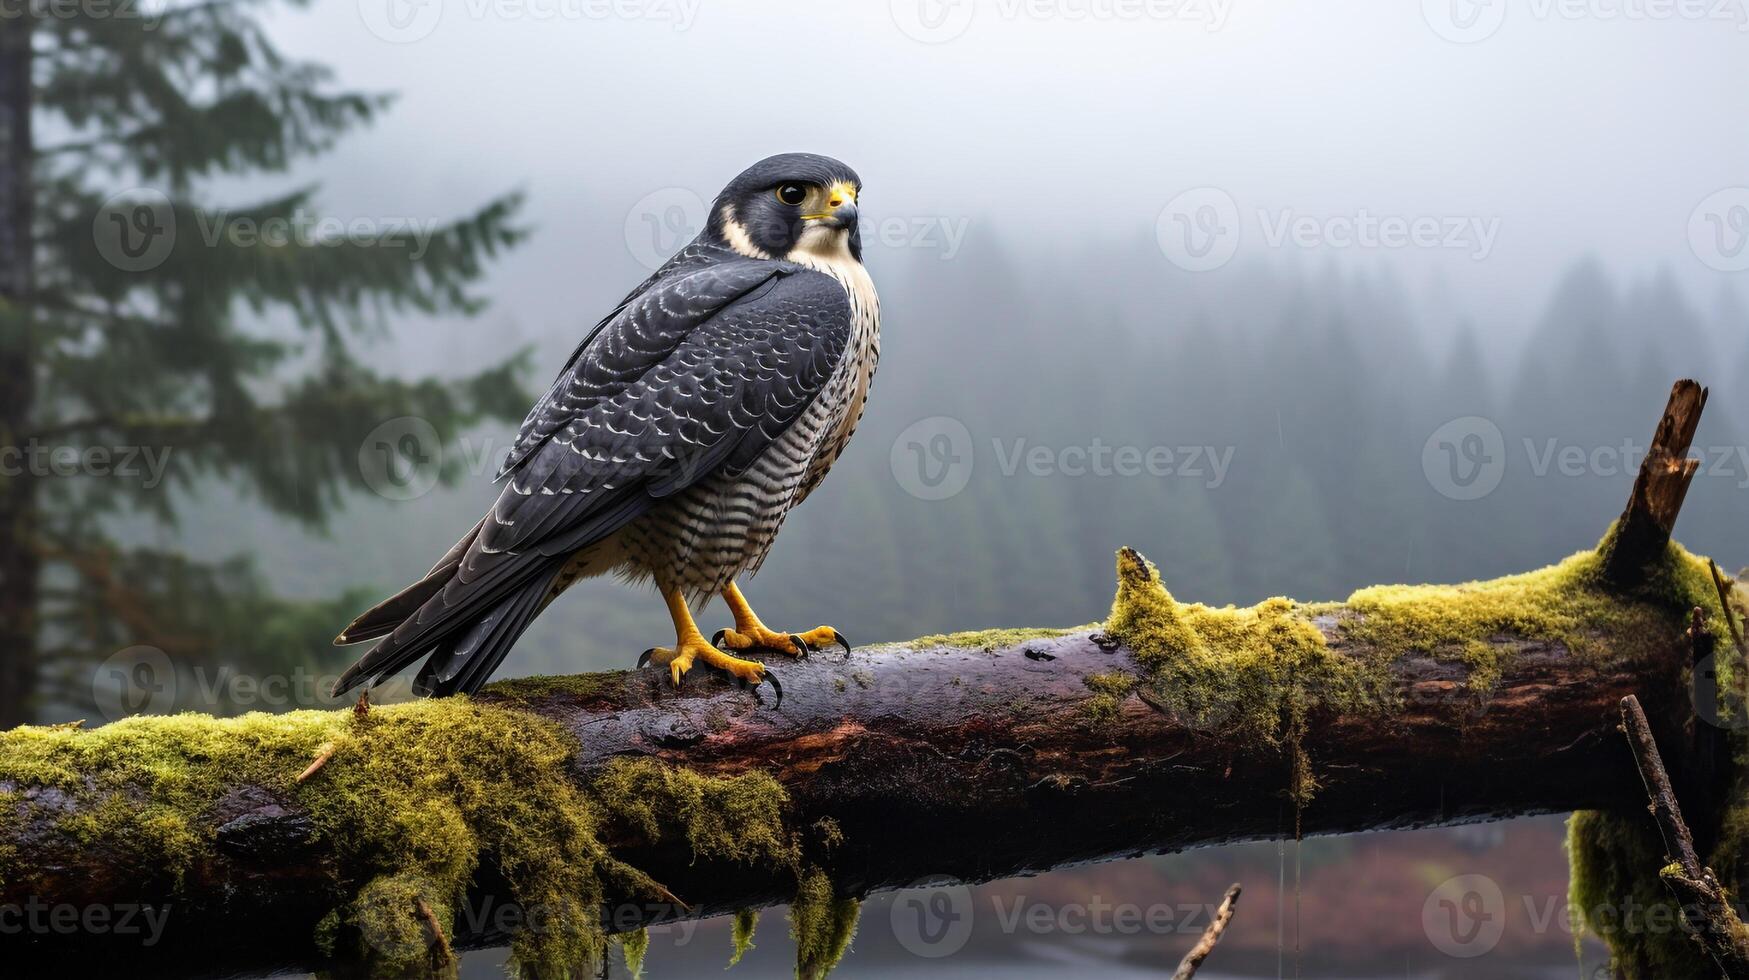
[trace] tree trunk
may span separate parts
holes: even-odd
[[[32,188],[33,144],[31,130],[32,28],[29,4],[7,4],[9,16],[0,17],[0,730],[31,721],[37,677],[36,653],[39,558],[30,542],[36,519],[34,481],[21,454],[27,439],[35,389],[34,340],[28,304],[33,289]]]

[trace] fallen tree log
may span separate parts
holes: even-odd
[[[601,936],[676,917],[714,915],[799,899],[804,965],[830,967],[855,920],[848,898],[938,875],[975,882],[1087,861],[1248,839],[1395,828],[1644,803],[1617,726],[1621,699],[1636,695],[1668,755],[1677,792],[1712,799],[1723,776],[1694,745],[1712,732],[1696,724],[1688,618],[1697,607],[1718,623],[1723,609],[1707,564],[1665,540],[1651,553],[1636,531],[1635,576],[1617,576],[1616,537],[1555,567],[1482,584],[1361,590],[1346,602],[1215,609],[1175,602],[1139,554],[1121,551],[1113,615],[1100,627],[963,634],[774,664],[786,691],[781,703],[697,671],[675,692],[657,670],[500,682],[478,698],[271,717],[135,719],[93,730],[19,729],[0,739],[0,908],[1,945],[10,966],[124,963],[130,975],[253,970],[350,962],[397,970],[456,948],[516,941],[518,955],[547,974],[601,955]]]

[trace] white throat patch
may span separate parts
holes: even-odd
[[[786,260],[832,276],[845,288],[851,299],[853,315],[867,318],[866,327],[871,333],[878,329],[879,304],[872,280],[866,268],[849,252],[849,230],[828,227],[824,225],[812,225],[805,230],[795,246],[784,256]]]
[[[806,227],[797,242],[785,256],[786,260],[807,266],[836,276],[843,280],[851,267],[861,271],[861,265],[849,251],[849,230],[816,224]]]

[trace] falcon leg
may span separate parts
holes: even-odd
[[[746,683],[756,685],[767,678],[765,666],[758,662],[731,656],[706,641],[693,619],[683,594],[676,588],[662,591],[676,631],[676,642],[673,648],[651,648],[640,659],[640,665],[651,663],[668,668],[673,684],[678,687],[683,677],[698,661],[718,668]]]
[[[718,632],[712,640],[732,650],[769,649],[799,657],[805,656],[813,649],[836,643],[850,652],[850,643],[835,629],[824,625],[800,634],[776,632],[766,627],[752,609],[736,584],[731,582],[721,593],[734,618],[735,626]]]

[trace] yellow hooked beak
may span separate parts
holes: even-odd
[[[816,221],[828,223],[836,227],[847,227],[855,221],[857,216],[857,188],[849,182],[838,182],[825,189],[815,202],[815,210],[805,212],[800,216],[806,221]]]

